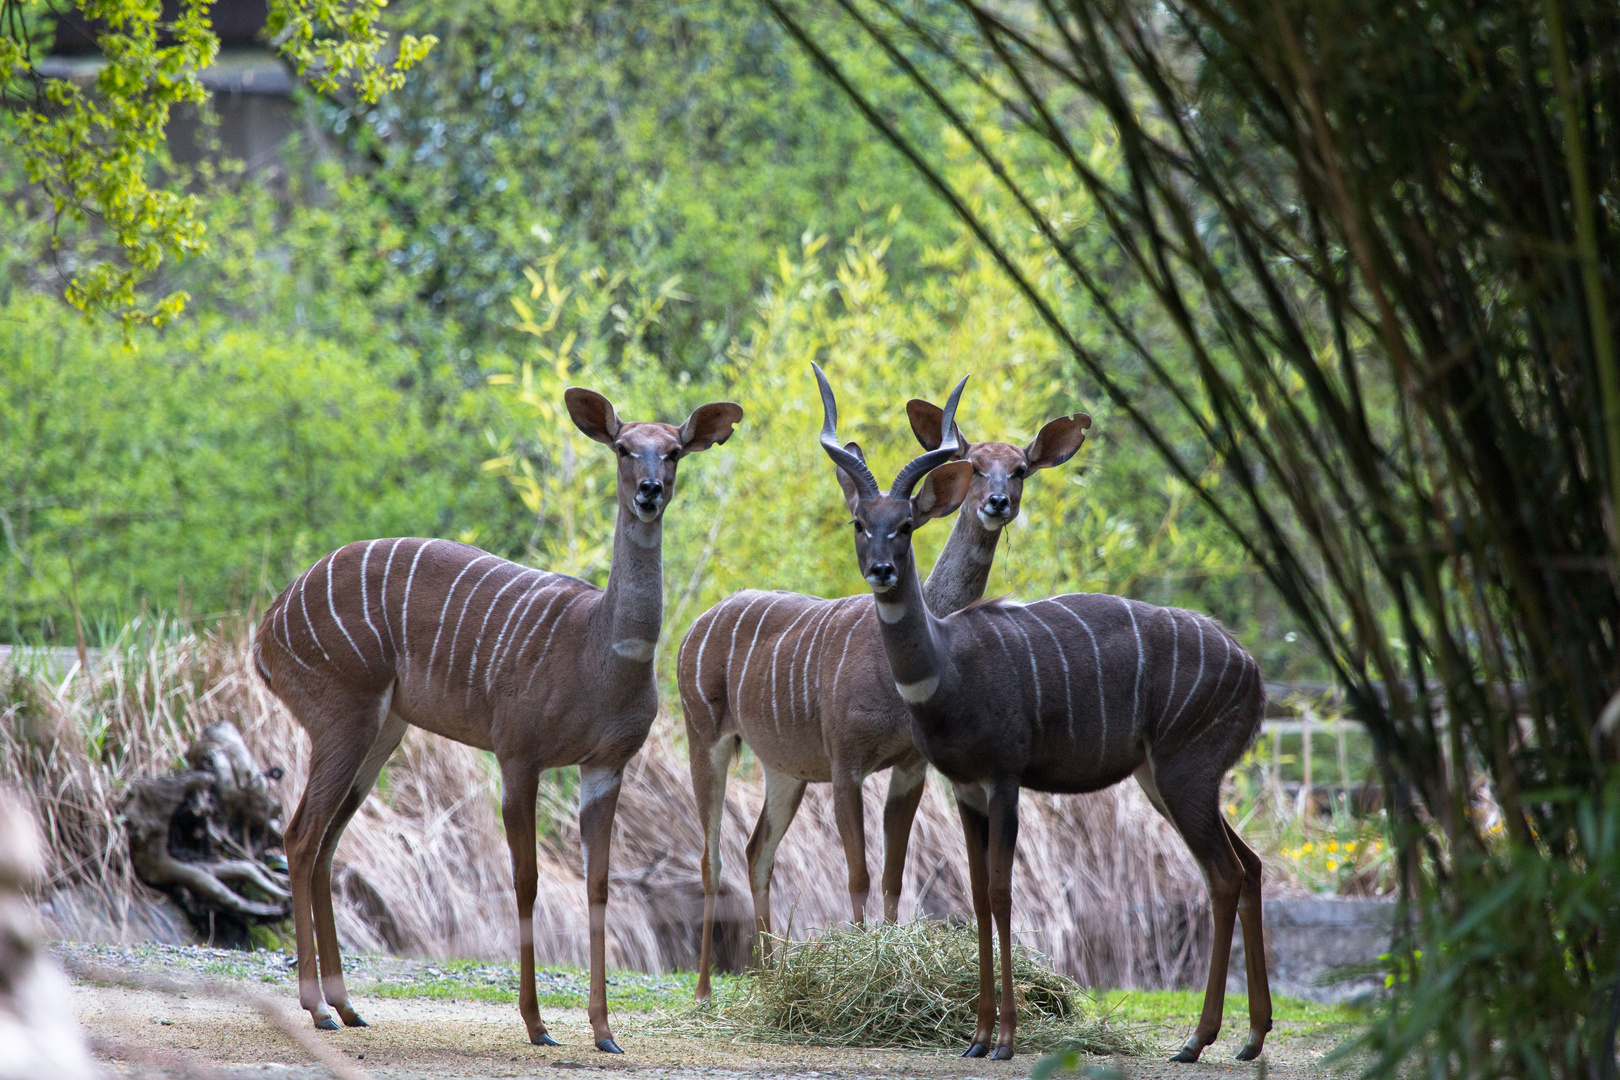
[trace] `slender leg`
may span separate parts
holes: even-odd
[[[751,889],[754,902],[759,959],[762,965],[768,958],[767,936],[771,930],[769,895],[775,851],[797,811],[805,789],[805,781],[767,768],[765,802],[746,849]]]
[[[622,1053],[609,1028],[605,983],[605,918],[609,881],[609,854],[613,823],[622,777],[622,767],[612,768],[581,766],[579,817],[581,837],[585,855],[590,928],[590,972],[588,1014],[593,1030],[595,1046],[603,1052]]]
[[[704,825],[704,851],[702,869],[704,896],[703,920],[696,999],[703,1002],[711,996],[711,972],[714,925],[721,870],[721,829],[724,817],[726,789],[730,764],[739,741],[734,735],[725,735],[709,747],[703,748],[690,741],[692,732],[689,726],[689,759],[695,800]]]
[[[351,1004],[344,980],[332,903],[331,864],[342,833],[373,787],[382,769],[401,741],[408,725],[406,721],[390,713],[372,745],[343,803],[329,824],[316,858],[313,883],[314,921],[322,988],[325,999],[348,1027],[368,1026]]]
[[[911,829],[924,791],[923,782],[926,776],[926,761],[919,760],[914,764],[904,763],[891,769],[889,788],[884,809],[885,856],[882,881],[884,917],[889,922],[896,922]]]
[[[1014,1039],[1017,1016],[1013,979],[1013,958],[1010,932],[1012,877],[1018,830],[1019,787],[1015,779],[998,781],[989,802],[988,882],[989,904],[995,919],[1001,958],[1001,989],[997,1043],[990,1057],[994,1060],[1005,1060],[1014,1057]]]
[[[310,1012],[316,1028],[336,1031],[339,1026],[324,1000],[317,972],[317,949],[314,914],[318,857],[329,826],[349,795],[375,737],[376,727],[362,726],[358,738],[338,723],[313,728],[310,773],[299,805],[285,834],[295,927],[300,1007]],[[356,715],[375,715],[376,704],[352,703]],[[329,878],[326,882],[330,909]]]
[[[534,970],[534,943],[533,910],[538,880],[535,820],[539,773],[539,765],[527,761],[509,760],[502,764],[503,793],[502,816],[512,858],[520,941],[520,978],[519,1009],[531,1042],[537,1045],[560,1045],[549,1034],[540,1016]]]
[[[1229,831],[1219,812],[1219,774],[1207,775],[1206,762],[1181,762],[1173,760],[1136,773],[1139,783],[1175,826],[1204,872],[1210,891],[1213,927],[1213,941],[1203,1009],[1194,1032],[1171,1061],[1195,1063],[1204,1048],[1214,1042],[1222,1024],[1225,990],[1235,918],[1245,882],[1245,869],[1231,843]]]
[[[862,789],[863,776],[848,774],[834,762],[832,792],[835,817],[846,859],[849,894],[853,923],[864,924],[865,912],[870,892],[870,879],[866,859]]]
[[[1258,857],[1223,818],[1222,822],[1229,842],[1243,866],[1244,874],[1243,885],[1238,904],[1238,913],[1244,941],[1249,1003],[1250,1035],[1247,1042],[1237,1055],[1238,1060],[1252,1060],[1262,1052],[1265,1037],[1272,1027],[1272,1006],[1265,952],[1261,887],[1262,883],[1262,864]]]
[[[991,934],[991,916],[987,865],[990,825],[982,788],[953,785],[959,814],[963,825],[971,892],[978,934],[979,958],[979,991],[975,1033],[963,1057],[984,1057],[989,1049],[995,1021],[995,1007]]]

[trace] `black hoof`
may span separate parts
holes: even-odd
[[[351,1013],[343,1016],[343,1022],[346,1026],[353,1027],[367,1027],[370,1025],[357,1013]]]
[[[1014,1058],[1014,1052],[1012,1047],[1008,1046],[997,1046],[989,1056],[991,1060],[1008,1060]]]
[[[1194,1063],[1198,1061],[1201,1052],[1188,1048],[1184,1048],[1169,1059],[1171,1062],[1186,1063]]]
[[[986,1056],[988,1049],[986,1045],[980,1042],[975,1041],[960,1055],[965,1058],[978,1058]]]
[[[603,1052],[614,1054],[622,1054],[623,1051],[612,1037],[609,1037],[595,1041],[596,1048]]]
[[[340,1026],[336,1020],[329,1016],[321,1018],[315,1020],[314,1025],[317,1030],[332,1031],[340,1030]]]
[[[560,1046],[561,1044],[546,1032],[541,1032],[538,1036],[531,1035],[531,1044],[542,1046]]]
[[[1236,1060],[1243,1061],[1248,1061],[1253,1060],[1259,1056],[1262,1051],[1262,1046],[1252,1043],[1248,1043],[1236,1054]]]

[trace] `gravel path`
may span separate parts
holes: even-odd
[[[324,1079],[335,1074],[273,1021],[272,1013],[354,1076],[393,1080],[474,1080],[521,1076],[562,1077],[571,1070],[693,1078],[823,1077],[838,1080],[866,1077],[924,1077],[936,1080],[1025,1077],[1039,1056],[1027,1053],[1009,1062],[968,1061],[947,1053],[790,1047],[659,1034],[647,1013],[616,1011],[613,1026],[626,1054],[613,1057],[594,1051],[584,1010],[546,1008],[545,1020],[563,1046],[545,1049],[528,1044],[515,1006],[502,1002],[421,997],[367,997],[361,988],[380,982],[433,984],[441,968],[431,962],[367,956],[345,957],[357,1004],[372,1027],[317,1034],[296,1004],[286,953],[147,946],[117,947],[59,943],[51,949],[73,971],[76,1010],[109,1077]],[[1194,1066],[1170,1065],[1160,1057],[1093,1060],[1125,1077],[1195,1080],[1217,1077],[1329,1077],[1322,1060],[1342,1033],[1320,1026],[1279,1024],[1262,1059],[1265,1071],[1231,1060],[1243,1037],[1239,1022]],[[1167,1053],[1185,1033],[1166,1030],[1147,1033]],[[660,977],[615,972],[616,983],[657,984]],[[504,986],[511,966],[489,965],[485,978]],[[461,965],[455,974],[464,983],[483,968]],[[554,981],[579,981],[578,972],[551,972]]]

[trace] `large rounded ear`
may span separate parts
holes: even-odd
[[[944,516],[956,511],[967,497],[973,476],[973,465],[964,461],[953,461],[934,470],[925,479],[912,499],[914,522],[919,525],[933,518]]]
[[[569,387],[564,394],[565,405],[572,420],[585,435],[596,441],[611,445],[616,439],[622,425],[611,403],[602,395],[594,391],[579,387]]]
[[[1030,472],[1063,464],[1077,452],[1085,439],[1085,432],[1091,425],[1091,418],[1086,414],[1081,413],[1070,416],[1057,418],[1048,422],[1024,450],[1027,468]]]
[[[908,401],[906,408],[913,432],[921,445],[928,450],[938,449],[942,442],[942,431],[943,411],[937,406],[925,400],[914,398]],[[966,457],[970,445],[956,425],[956,436],[959,448],[956,459]]]
[[[678,432],[684,453],[695,453],[723,443],[731,436],[734,426],[743,418],[743,411],[739,405],[731,402],[716,402],[703,405],[693,411]]]
[[[858,503],[858,488],[856,482],[841,468],[835,465],[834,470],[837,481],[844,495],[847,506],[853,515]],[[845,444],[845,449],[864,461],[864,455],[857,442],[852,441]]]

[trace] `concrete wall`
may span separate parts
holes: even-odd
[[[1272,993],[1324,1002],[1337,1002],[1384,990],[1381,976],[1364,975],[1346,982],[1331,979],[1344,965],[1369,964],[1390,949],[1395,905],[1390,901],[1332,897],[1287,897],[1264,901],[1265,940]],[[1247,982],[1241,931],[1235,933],[1227,989],[1232,993],[1246,992]]]

